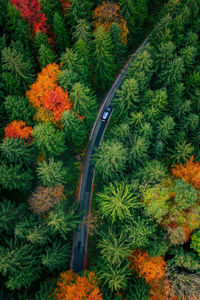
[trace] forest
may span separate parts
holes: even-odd
[[[0,0],[0,148],[1,154],[0,171],[0,299],[5,300],[164,300],[199,300],[200,290],[200,118],[200,41],[200,2],[196,0],[121,0],[111,1],[89,0]],[[82,218],[77,195],[91,131],[103,98],[128,59],[148,35],[148,42],[132,60],[127,74],[111,103],[113,110],[103,141],[92,157],[92,162],[95,169],[95,177],[91,211],[87,220],[88,236],[87,270],[77,273],[69,269],[73,236]]]

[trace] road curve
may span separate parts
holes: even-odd
[[[136,51],[132,54],[122,70],[117,77],[106,95],[103,100],[97,117],[90,135],[88,148],[85,161],[84,168],[81,179],[79,194],[80,209],[83,216],[83,220],[78,226],[77,230],[74,235],[72,248],[72,252],[70,264],[70,268],[76,272],[81,271],[86,268],[87,243],[88,239],[87,229],[86,222],[88,214],[90,211],[90,205],[92,194],[92,190],[94,175],[94,170],[91,161],[92,156],[94,149],[99,147],[109,121],[105,122],[101,122],[101,116],[105,108],[105,107],[109,106],[112,100],[115,95],[128,71],[128,69],[132,60],[146,44],[148,40],[149,36],[148,36]]]

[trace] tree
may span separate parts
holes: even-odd
[[[74,146],[78,148],[82,146],[84,143],[86,139],[87,133],[87,129],[83,121],[79,118],[77,116],[74,112],[68,110],[63,113],[63,116],[61,120],[64,127],[65,135],[66,139],[70,141],[74,144]]]
[[[10,164],[11,165],[6,165],[3,161],[0,166],[0,172],[1,176],[0,179],[0,183],[3,187],[4,188],[9,190],[13,190],[17,189],[22,191],[26,191],[30,189],[31,187],[31,182],[33,178],[32,173],[32,171],[30,169],[26,171],[20,166],[22,165],[15,165],[17,166]]]
[[[34,142],[33,140],[33,145],[47,157],[56,155],[60,155],[65,149],[66,148],[65,143],[64,132],[55,128],[54,126],[49,123],[44,123],[42,124],[38,124],[34,127],[33,134]]]
[[[52,247],[47,246],[44,250],[44,254],[41,255],[41,260],[43,265],[51,271],[51,272],[57,270],[61,270],[65,267],[64,266],[66,267],[70,252],[70,244],[64,244],[64,245],[60,242],[56,241],[50,246]]]
[[[180,57],[176,57],[168,63],[160,73],[159,76],[159,81],[163,86],[168,87],[171,85],[173,86],[175,84],[181,81],[182,79],[182,77],[185,71],[184,68],[184,63],[182,58]]]
[[[52,63],[55,62],[56,58],[55,54],[54,53],[51,49],[50,46],[47,46],[43,44],[41,44],[38,52],[39,56],[38,57],[39,62],[42,68],[46,67],[47,65]]]
[[[139,52],[137,56],[132,61],[129,69],[129,73],[128,74],[129,78],[134,77],[136,76],[134,75],[140,72],[144,72],[145,76],[147,73],[150,78],[151,78],[152,69],[153,65],[153,61],[151,57],[151,54],[147,51],[149,50],[144,50],[140,52]]]
[[[110,36],[112,41],[113,47],[113,51],[115,54],[115,62],[118,67],[119,67],[123,64],[125,55],[127,50],[127,49],[123,42],[121,38],[120,31],[120,27],[117,23],[113,22],[110,27]]]
[[[182,58],[183,58],[184,64],[186,70],[192,70],[194,66],[195,60],[197,53],[197,49],[195,47],[191,46],[186,46],[186,47],[181,49],[180,53]]]
[[[187,252],[181,247],[174,251],[173,252],[174,256],[172,259],[168,260],[168,265],[172,268],[178,268],[176,267],[183,269],[183,268],[188,271],[192,272],[199,271],[200,267],[200,262],[196,254],[192,252]]]
[[[93,155],[93,159],[95,167],[96,172],[102,177],[104,181],[118,177],[123,174],[123,170],[124,171],[126,167],[127,157],[128,155],[127,150],[123,145],[123,144],[117,141],[107,141],[102,143],[98,151]]]
[[[85,273],[82,277],[81,277],[72,271],[70,269],[69,271],[61,273],[57,284],[58,286],[53,293],[56,300],[61,300],[65,298],[69,300],[78,299],[99,300],[103,300],[102,295],[100,292],[99,288],[97,286],[97,277],[94,272]]]
[[[69,45],[69,41],[68,34],[66,28],[65,23],[62,17],[56,12],[54,13],[53,22],[53,30],[56,36],[56,44],[57,50],[58,50],[60,54],[65,51],[65,50]]]
[[[200,255],[200,230],[198,230],[192,234],[191,243],[190,247],[195,250],[198,254],[199,257]]]
[[[174,199],[176,206],[176,208],[180,210],[187,209],[196,204],[197,199],[198,197],[197,190],[191,186],[186,182],[184,180],[178,179],[179,180],[175,180],[175,183],[174,190],[176,194],[175,198]]]
[[[133,209],[137,208],[141,205],[140,204],[136,196],[133,192],[130,186],[127,185],[123,182],[116,182],[110,184],[104,188],[104,191],[98,194],[98,201],[100,209],[101,212],[103,217],[111,219],[112,223],[116,222],[117,221],[122,221],[128,217],[131,217],[131,213]]]
[[[63,167],[63,165],[62,161],[54,161],[53,157],[52,159],[51,157],[48,162],[46,161],[42,162],[44,163],[39,163],[39,165],[36,170],[36,172],[38,176],[39,182],[43,185],[53,187],[57,185],[63,184],[65,181],[66,172],[66,168]]]
[[[116,22],[119,26],[120,38],[122,42],[126,45],[127,43],[127,36],[129,32],[128,28],[126,26],[126,21],[121,17],[120,12],[120,7],[116,3],[108,2],[103,1],[103,4],[96,7],[93,13],[93,17],[94,21],[93,24],[95,28],[96,28],[100,26],[104,27],[109,33],[112,24]]]
[[[126,114],[124,115],[129,115],[130,112],[135,108],[135,104],[138,103],[138,85],[137,81],[133,78],[129,78],[131,79],[125,79],[120,90],[117,91],[117,94],[115,99],[114,100],[114,105],[115,105],[120,116]]]
[[[21,244],[16,240],[11,239],[6,241],[6,246],[0,246],[0,271],[3,276],[8,276],[8,279],[6,283],[7,288],[11,290],[19,289],[22,287],[29,287],[33,281],[37,280],[41,271],[41,267],[38,263],[36,251],[32,245],[26,244]]]
[[[159,44],[158,45],[154,52],[153,51],[154,66],[156,69],[157,70],[162,69],[160,70],[165,70],[166,67],[169,63],[173,59],[175,54],[174,53],[176,49],[176,48],[175,44],[171,41],[166,41],[168,42],[162,42]]]
[[[29,206],[33,213],[40,215],[46,213],[54,207],[54,206],[59,204],[62,200],[66,198],[66,197],[64,193],[64,186],[62,185],[57,185],[59,186],[50,187],[38,186],[31,195],[28,200]]]
[[[84,80],[87,84],[87,82],[90,82],[91,78],[91,56],[89,47],[86,41],[79,39],[74,45],[75,52],[79,55],[78,56],[79,61],[82,61],[83,68]]]
[[[171,158],[173,163],[178,162],[176,163],[186,162],[191,155],[193,154],[194,150],[194,148],[191,143],[187,143],[187,141],[186,140],[180,141],[182,140],[177,140],[175,146],[173,150],[171,150],[172,154],[171,153]]]
[[[5,137],[8,138],[20,138],[25,140],[26,141],[31,141],[33,128],[30,126],[26,126],[26,123],[22,121],[20,121],[14,120],[14,121],[8,124],[5,129]]]
[[[16,205],[16,203],[6,199],[3,199],[2,203],[1,201],[0,204],[0,232],[6,232],[10,234],[11,234],[14,228],[16,221],[19,219],[20,215],[23,215],[25,210],[25,205],[23,204]]]
[[[27,123],[25,124],[31,125],[32,123],[32,119],[35,111],[33,107],[29,103],[27,98],[20,96],[14,96],[8,95],[10,96],[7,96],[4,103],[6,111],[9,117],[9,121],[12,122],[10,121],[18,120],[18,121],[22,119],[23,120]]]
[[[176,125],[173,118],[171,116],[167,115],[158,123],[157,132],[157,138],[160,140],[166,141],[167,140],[173,135],[175,126]]]
[[[86,125],[87,124],[89,128],[93,123],[97,109],[97,105],[95,96],[93,94],[89,88],[83,84],[79,82],[73,86],[73,87],[70,94],[71,100],[73,104],[73,110],[77,113],[84,117],[86,121]]]
[[[177,226],[173,228],[169,227],[167,231],[168,231],[168,238],[171,244],[175,246],[182,245],[188,241],[189,237],[188,229],[187,232],[183,226]]]
[[[144,136],[134,135],[132,139],[132,137],[130,137],[130,162],[129,160],[130,165],[136,166],[138,163],[141,164],[148,158],[148,153],[149,143],[145,138]]]
[[[42,8],[43,12],[44,12],[46,17],[47,17],[48,24],[52,24],[54,19],[55,13],[57,14],[60,13],[61,15],[62,11],[62,8],[61,1],[47,0],[40,0],[40,1]],[[56,34],[56,33],[53,28],[54,33]]]
[[[112,53],[113,49],[112,41],[108,32],[101,26],[94,31],[93,50],[93,63],[94,83],[96,88],[102,87],[104,89],[113,81],[114,73],[115,75],[116,66],[114,62],[114,58]]]
[[[180,178],[192,185],[196,188],[199,189],[200,187],[200,164],[198,161],[194,162],[194,156],[193,156],[184,164],[175,165],[172,169],[172,173],[175,177]]]
[[[5,138],[1,144],[0,145],[0,149],[2,152],[2,157],[5,158],[8,162],[22,165],[29,166],[33,163],[34,157],[35,157],[33,148],[28,144],[25,144],[23,140],[20,138]]]
[[[77,226],[80,222],[80,214],[78,211],[78,204],[74,202],[71,206],[68,201],[65,200],[62,202],[57,206],[56,206],[54,210],[50,211],[50,212],[46,221],[52,233],[56,234],[59,233],[62,237],[65,240],[69,239],[69,234],[70,234],[76,230]]]
[[[29,60],[24,60],[22,54],[15,49],[12,49],[9,47],[2,49],[2,67],[3,71],[9,72],[13,75],[18,83],[25,87],[33,81],[33,75],[31,71],[31,64]]]
[[[105,233],[100,234],[100,239],[97,246],[100,250],[100,253],[101,259],[105,260],[107,264],[116,265],[121,265],[127,257],[129,255],[130,247],[127,243],[126,237],[122,232],[118,237],[116,234],[112,232],[111,228],[110,227],[108,231],[105,235]]]
[[[77,23],[78,24],[74,27],[73,38],[74,40],[79,41],[77,40],[81,39],[87,43],[91,40],[92,36],[91,31],[91,25],[88,21],[84,19],[80,19]]]
[[[129,258],[131,265],[130,263],[130,268],[131,268],[138,273],[139,277],[144,276],[146,282],[153,286],[154,282],[156,283],[163,278],[165,274],[166,264],[165,260],[161,257],[150,257],[146,251],[141,251],[141,249],[138,249],[133,252]]]
[[[64,69],[59,73],[58,80],[60,86],[65,90],[67,90],[66,89],[70,91],[76,82],[77,83],[79,80],[79,75],[71,69]]]
[[[90,11],[91,5],[90,1],[86,0],[83,1],[79,0],[70,0],[71,3],[69,7],[65,10],[65,14],[67,21],[71,28],[71,33],[73,30],[74,26],[78,25],[77,24],[80,19],[84,19],[88,20],[90,16]]]
[[[141,182],[151,184],[155,184],[161,182],[162,180],[163,179],[167,177],[167,169],[160,161],[156,160],[150,160],[152,161],[147,161],[144,166],[140,168],[136,174],[137,178],[139,178]]]

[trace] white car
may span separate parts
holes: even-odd
[[[112,108],[110,107],[106,107],[101,117],[102,122],[106,122],[112,110]]]

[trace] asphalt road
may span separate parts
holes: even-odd
[[[78,226],[77,230],[74,235],[70,265],[70,269],[72,269],[76,272],[81,271],[86,268],[87,242],[88,240],[87,227],[85,224],[88,214],[90,210],[90,201],[92,194],[92,189],[94,173],[94,169],[91,160],[95,148],[98,148],[102,140],[107,126],[110,118],[105,122],[101,122],[101,116],[105,108],[105,107],[109,106],[118,89],[119,89],[128,71],[128,69],[133,58],[135,57],[148,41],[148,36],[134,54],[130,57],[128,61],[120,73],[115,80],[112,86],[104,98],[97,117],[90,135],[89,144],[88,148],[80,185],[79,195],[80,209],[83,215],[83,220]]]

